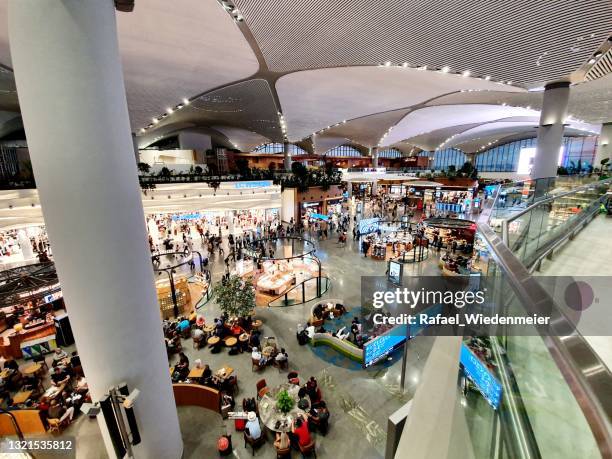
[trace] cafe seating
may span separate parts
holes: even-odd
[[[259,399],[260,399],[268,392],[269,388],[268,389],[267,383],[265,379],[261,379],[256,383],[257,397]]]
[[[291,457],[291,445],[287,446],[289,447],[283,448],[276,448],[277,459],[283,459],[289,457]]]
[[[252,371],[255,372],[259,371],[266,366],[260,365],[260,360],[258,359],[251,358],[252,362]]]
[[[312,454],[314,457],[316,459],[316,443],[314,439],[314,437],[309,444],[303,446],[299,444],[298,445],[303,458],[305,458],[307,454]]]
[[[245,441],[244,447],[247,448],[247,445],[250,445],[252,449],[252,454],[254,457],[255,453],[255,449],[265,443],[266,438],[263,431],[259,438],[255,439],[254,439],[245,433],[247,432],[244,433],[244,437]]]

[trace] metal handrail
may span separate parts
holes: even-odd
[[[541,312],[537,306],[544,304],[552,305],[550,324],[559,336],[541,335],[543,341],[577,401],[592,431],[602,457],[612,459],[612,374],[584,338],[573,330],[571,323],[559,308],[554,303],[546,291],[492,229],[484,222],[479,222],[478,227],[481,234],[491,249],[492,256],[504,272],[517,297],[521,301],[528,313]]]
[[[533,209],[543,204],[545,204],[555,200],[578,192],[584,190],[600,185],[608,185],[612,183],[612,179],[605,179],[600,181],[594,182],[588,184],[582,185],[571,190],[548,196],[540,199],[524,209],[510,216],[506,221],[510,222],[523,215],[527,213]]]

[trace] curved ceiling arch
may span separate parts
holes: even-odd
[[[539,86],[546,82],[565,77],[580,67],[607,37],[612,27],[609,0],[556,0],[553,15],[549,3],[538,0],[522,0],[519,15],[516,2],[495,2],[435,0],[427,2],[396,0],[377,2],[369,0],[342,0],[323,2],[304,0],[273,2],[258,0],[234,0],[259,46],[270,69],[279,72],[318,68],[357,65],[370,65],[388,61],[395,63],[435,67],[450,66],[452,70],[460,72],[468,70],[477,75],[512,81],[527,87]]]
[[[479,79],[441,72],[425,71],[407,68],[369,66],[356,66],[310,70],[297,72],[283,76],[277,80],[276,86],[290,139],[300,139],[345,120],[350,120],[368,115],[405,108],[424,103],[431,99],[447,93],[463,90],[505,89],[509,91],[523,91],[522,89]]]
[[[381,143],[381,146],[388,146],[406,139],[442,128],[455,126],[459,123],[464,124],[477,123],[479,124],[513,116],[539,116],[539,112],[532,109],[517,107],[477,104],[472,105],[447,105],[421,108],[410,113],[397,123]]]

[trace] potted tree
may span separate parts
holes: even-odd
[[[281,413],[286,414],[292,410],[295,404],[294,400],[289,394],[287,390],[281,390],[276,397],[276,407]]]
[[[255,307],[255,292],[251,281],[242,279],[240,276],[234,275],[229,277],[225,282],[219,282],[215,287],[215,293],[217,297],[217,303],[222,311],[230,317],[246,317],[251,314]]]

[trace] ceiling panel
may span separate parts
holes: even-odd
[[[450,66],[453,71],[468,70],[477,75],[487,75],[531,87],[564,77],[579,68],[607,37],[612,27],[612,17],[609,0],[557,0],[553,3],[540,0],[491,1],[465,0],[388,0],[384,1],[354,0],[316,1],[310,0],[234,0],[256,39],[270,68],[277,71],[290,71],[323,67],[376,64],[387,61],[434,67]]]
[[[483,123],[513,116],[539,116],[539,112],[527,108],[492,105],[475,104],[471,105],[454,105],[427,107],[411,112],[396,125],[382,143],[385,146],[431,131],[442,128],[471,123]]]
[[[367,116],[351,120],[332,127],[325,130],[325,135],[344,137],[369,148],[377,145],[380,139],[390,127],[394,125],[408,113],[411,109],[401,109]]]
[[[431,99],[454,91],[482,89],[505,89],[509,91],[524,91],[520,89],[483,80],[438,72],[423,71],[407,68],[381,67],[346,67],[339,68],[312,70],[285,75],[277,81],[276,87],[287,124],[289,140],[297,140],[311,135],[315,132],[340,122],[377,113],[400,109],[426,102]]]
[[[183,108],[175,111],[148,131],[155,133],[158,129],[178,123],[190,123],[201,126],[222,125],[244,129],[258,134],[274,141],[282,141],[282,132],[279,125],[278,116],[268,83],[264,80],[254,79],[228,86],[208,93],[199,97]]]
[[[269,139],[254,132],[239,128],[227,126],[210,126],[214,129],[224,134],[229,140],[232,143],[242,152],[249,152],[259,145],[269,142]]]

